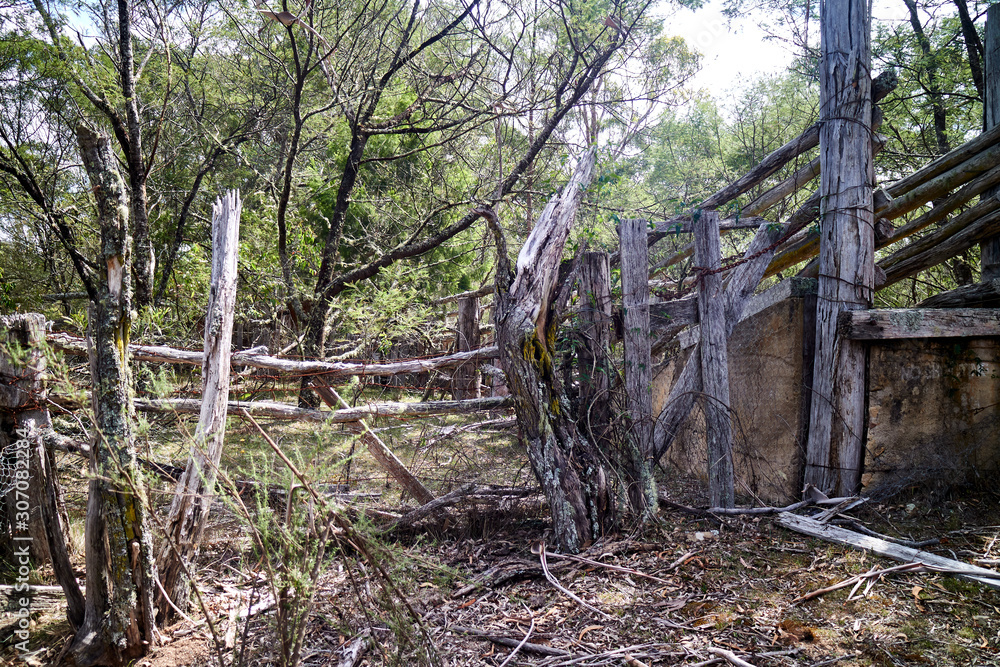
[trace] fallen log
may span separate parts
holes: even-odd
[[[906,563],[920,563],[933,568],[939,568],[958,578],[982,584],[995,589],[1000,589],[1000,572],[978,567],[962,562],[857,533],[840,527],[820,523],[812,519],[792,514],[781,514],[777,519],[778,524],[790,530],[812,537],[869,551]]]
[[[421,373],[443,368],[456,367],[471,362],[498,358],[498,349],[494,346],[487,346],[479,349],[440,357],[380,363],[326,362],[314,360],[294,360],[247,351],[237,351],[231,355],[231,364],[298,374],[321,374],[332,380],[354,376],[387,376],[409,373]],[[131,344],[128,349],[132,359],[139,361],[201,365],[203,360],[203,352],[199,350],[182,350],[165,346]],[[86,356],[87,352],[86,339],[62,333],[48,333],[45,339],[56,348],[67,353]]]
[[[402,516],[386,529],[386,533],[405,527],[411,527],[417,522],[437,511],[455,504],[467,496],[475,493],[476,484],[468,483],[442,496],[436,498]]]
[[[0,585],[0,611],[11,614],[16,613],[20,608],[20,600],[27,596],[30,600],[29,610],[32,614],[40,612],[51,613],[64,612],[67,602],[65,594],[61,586],[47,585],[30,585],[27,592],[15,590],[15,585]]]

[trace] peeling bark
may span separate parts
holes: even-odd
[[[556,279],[564,245],[582,196],[582,188],[589,182],[595,157],[592,150],[582,159],[569,183],[545,208],[518,257],[516,275],[511,269],[502,232],[495,214],[489,209],[479,209],[496,237],[498,257],[495,321],[500,358],[527,446],[528,458],[549,502],[556,542],[563,551],[577,552],[616,526],[617,502],[612,490],[613,472],[606,457],[577,427],[577,421],[564,391],[554,364],[555,340],[558,318],[554,312],[554,298],[557,290]]]

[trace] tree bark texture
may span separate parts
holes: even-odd
[[[705,414],[708,475],[711,507],[731,508],[735,505],[734,494],[732,440],[725,303],[722,275],[720,271],[721,261],[717,211],[701,211],[700,224],[695,236],[696,250],[696,264],[700,269],[698,302],[700,337],[699,358],[703,388],[703,409]]]
[[[985,38],[984,115],[984,132],[1000,126],[1000,6],[990,4],[987,11]],[[1000,234],[984,240],[980,245],[981,265],[981,281],[987,283],[1000,277]],[[996,195],[1000,189],[995,187],[988,190],[987,195]]]
[[[495,215],[491,210],[480,210],[497,237],[498,253],[495,323],[501,363],[514,401],[518,421],[523,431],[529,460],[549,503],[555,537],[560,549],[570,552],[580,551],[613,526],[616,503],[612,495],[606,459],[578,429],[554,364],[557,319],[552,311],[561,254],[582,196],[582,190],[590,180],[595,157],[593,150],[583,158],[563,191],[548,203],[519,254],[515,274],[511,270],[504,240]]]
[[[69,655],[77,666],[125,664],[143,656],[155,645],[153,598],[155,568],[149,522],[149,508],[139,469],[134,443],[131,377],[127,360],[132,292],[130,265],[129,207],[125,187],[106,137],[98,134],[81,124],[76,131],[82,157],[95,197],[101,234],[98,299],[90,308],[91,362],[96,431],[90,461],[91,479],[88,498],[85,542],[87,567],[85,617],[69,649]]]
[[[866,434],[866,399],[867,358],[865,345],[836,337],[837,318],[841,311],[870,308],[874,284],[873,158],[871,128],[870,17],[865,0],[824,0],[821,6],[821,176],[822,209],[816,342],[809,438],[806,457],[805,481],[825,491],[832,490],[841,495],[850,495],[858,489]]]
[[[479,324],[479,299],[475,297],[467,297],[458,300],[458,316],[456,330],[456,352],[466,352],[477,349],[480,345]],[[480,377],[478,368],[474,362],[469,362],[455,369],[452,379],[452,394],[454,400],[476,399],[480,397]]]
[[[242,206],[238,191],[233,190],[217,200],[213,209],[212,235],[213,239],[212,270],[204,339],[203,388],[200,416],[186,469],[177,485],[166,524],[164,542],[159,551],[158,562],[162,591],[157,596],[157,608],[166,619],[172,615],[173,609],[163,597],[164,593],[181,611],[188,608],[190,582],[187,570],[200,545],[213,499],[214,486],[224,443],[230,380],[230,365],[237,282],[237,262],[239,251],[239,224]]]
[[[652,459],[652,374],[648,277],[649,269],[646,220],[626,219],[621,221],[619,228],[621,256],[625,398],[629,416],[628,430],[625,445],[628,449],[628,460],[633,466],[628,492],[631,505],[647,513],[654,513],[658,505]]]
[[[579,424],[590,441],[606,451],[611,443],[611,379],[613,371],[609,355],[612,339],[612,301],[610,283],[610,266],[608,252],[586,252],[580,258],[578,289],[581,304],[580,313],[580,331],[581,341],[577,350],[579,390]]]
[[[0,346],[10,352],[12,346],[27,354],[24,364],[15,364],[0,349],[0,442],[23,441],[30,451],[26,470],[30,511],[29,528],[33,561],[36,568],[50,561],[57,580],[64,591],[67,604],[67,617],[73,627],[78,628],[84,619],[84,599],[70,563],[69,523],[62,492],[59,486],[53,447],[42,439],[42,432],[50,427],[49,414],[43,403],[45,396],[44,375],[45,371],[44,338],[45,318],[38,314],[17,314],[0,318]],[[10,501],[17,499],[11,494],[7,498],[8,507],[14,507]],[[16,515],[11,525],[17,526]]]
[[[119,24],[119,63],[127,130],[127,139],[122,147],[126,155],[131,195],[131,209],[133,217],[133,234],[134,252],[132,268],[135,276],[135,299],[137,307],[145,307],[152,304],[155,266],[155,261],[150,232],[146,186],[148,172],[142,152],[142,129],[138,108],[132,40],[131,15],[133,3],[128,0],[117,0]]]

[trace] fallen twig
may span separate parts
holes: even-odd
[[[573,655],[569,652],[561,649],[540,645],[499,636],[492,635],[483,631],[461,626],[451,625],[446,627],[447,630],[469,635],[487,640],[497,644],[511,648],[516,648],[520,645],[520,650],[546,656],[557,656],[564,657]]]
[[[665,571],[671,571],[681,566],[685,563],[691,558],[697,555],[697,551],[691,551],[686,553],[668,566]]]
[[[610,564],[603,563],[575,555],[561,554],[547,551],[546,556],[553,558],[570,560],[578,562],[625,573],[648,579],[664,584],[668,584],[672,582],[632,569]]]
[[[710,647],[706,650],[711,654],[719,656],[737,667],[755,667],[753,664],[741,659],[732,652],[727,650],[714,647]]]
[[[588,603],[568,589],[561,585],[555,577],[550,572],[546,560],[546,556],[545,543],[541,541],[532,546],[532,552],[539,555],[541,565],[546,578],[552,585],[582,606],[598,614],[606,619],[611,620],[611,616]]]
[[[388,527],[385,532],[390,532],[403,527],[408,527],[438,510],[453,505],[466,496],[474,492],[476,487],[474,483],[468,483],[415,509],[401,517]]]
[[[524,646],[534,630],[535,626],[535,619],[532,617],[530,626],[525,636],[517,646],[499,666],[500,667],[506,667],[522,647]]]
[[[820,589],[794,599],[791,603],[793,606],[801,602],[856,584],[860,585],[865,580],[883,576],[886,574],[898,572],[915,572],[926,571],[929,567],[922,563],[916,562],[914,563],[908,563],[880,570],[874,570],[874,568],[863,574],[854,576],[835,585]]]

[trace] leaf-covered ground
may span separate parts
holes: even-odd
[[[513,497],[478,493],[412,528],[379,538],[378,562],[405,601],[385,592],[370,564],[346,550],[327,556],[314,598],[302,654],[302,665],[406,665],[429,661],[444,665],[706,665],[710,664],[795,665],[1000,665],[1000,594],[995,590],[939,574],[893,573],[798,602],[804,595],[898,563],[854,549],[811,539],[780,527],[771,516],[708,519],[664,505],[659,523],[634,534],[609,537],[582,555],[591,562],[571,561],[545,549],[548,578],[542,568],[540,546],[548,539],[544,505],[538,496]],[[140,664],[155,667],[217,664],[220,653],[227,664],[278,665],[274,598],[269,598],[267,569],[234,505],[220,502],[198,564],[200,588],[213,621],[211,630],[200,608],[163,631],[164,643]],[[1000,494],[994,490],[941,497],[916,491],[858,507],[849,516],[873,531],[909,540],[940,539],[927,551],[996,569],[1000,553]],[[399,450],[410,467],[425,473],[436,469],[443,479],[434,488],[440,494],[468,479],[526,487],[533,481],[511,445],[467,431],[460,441],[439,439],[430,428],[410,450]],[[371,494],[349,504],[369,538],[408,508],[363,457],[357,457],[354,474]],[[36,617],[32,633],[38,664],[56,664],[71,632],[58,615]],[[703,488],[675,477],[662,480],[662,492],[683,507],[703,505]],[[232,467],[255,468],[240,456],[241,439],[251,447],[250,430],[232,432]],[[15,660],[9,626],[0,632],[0,660]],[[333,457],[330,448],[311,451],[305,438],[298,459],[320,467],[319,451]],[[291,429],[278,442],[292,449]],[[287,508],[279,504],[270,512],[277,517]],[[170,486],[162,484],[164,503]]]

